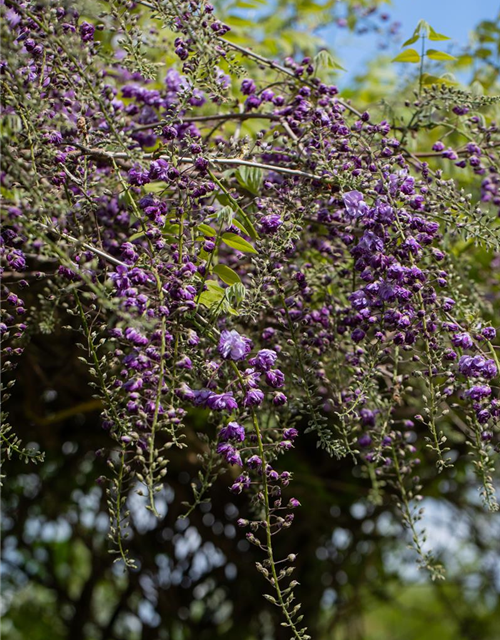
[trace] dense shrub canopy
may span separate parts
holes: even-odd
[[[407,577],[415,561],[443,599],[454,595],[454,561],[450,587],[446,586],[446,554],[434,550],[424,531],[422,500],[441,513],[478,513],[465,538],[483,549],[493,540],[478,529],[498,523],[494,478],[499,431],[498,279],[499,135],[495,120],[494,76],[487,57],[472,89],[439,74],[451,56],[434,48],[447,38],[422,21],[408,44],[421,40],[427,61],[396,96],[368,106],[363,87],[346,98],[332,82],[337,64],[325,50],[314,56],[315,43],[297,43],[292,56],[279,60],[255,52],[207,2],[172,1],[88,3],[64,8],[58,3],[4,1],[2,28],[2,314],[4,395],[11,413],[2,426],[5,475],[7,582],[19,590],[27,577],[57,595],[65,609],[52,632],[72,638],[134,638],[122,613],[139,611],[144,637],[220,637],[247,621],[237,637],[309,637],[356,618],[349,610],[371,589],[380,596],[400,569],[387,557],[399,553],[395,536],[411,544],[413,558],[403,553]],[[458,614],[457,630],[466,638],[493,637],[477,617]],[[346,23],[368,28],[376,13],[348,6]],[[333,583],[339,600],[333,616],[320,614],[320,601]],[[86,565],[73,587],[54,566]],[[68,557],[55,559],[60,540],[69,540]],[[100,597],[112,602],[100,617],[95,612]],[[239,583],[234,599],[226,585]],[[484,583],[495,603],[495,585]],[[262,575],[253,581],[251,565]],[[100,516],[106,507],[110,526]]]

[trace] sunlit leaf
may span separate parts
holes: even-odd
[[[241,282],[241,278],[239,276],[234,270],[227,266],[222,264],[217,264],[219,265],[214,266],[213,270],[224,283],[231,285]]]
[[[235,233],[224,233],[222,236],[222,241],[228,246],[242,252],[251,253],[257,253],[254,247],[248,242]]]
[[[416,63],[420,62],[421,58],[418,52],[414,49],[410,48],[411,49],[407,49],[393,59],[392,62],[412,63]]]
[[[455,80],[445,76],[440,77],[428,74],[423,74],[422,79],[422,84],[426,86],[443,84],[448,86],[452,86],[458,84]]]
[[[437,32],[431,27],[430,26],[429,31],[428,38],[433,41],[439,41],[450,40],[451,38],[443,34],[441,34]]]
[[[402,47],[405,47],[410,45],[413,44],[419,40],[419,34],[415,34],[417,35],[414,35],[409,39],[403,43]]]
[[[259,193],[263,178],[263,174],[261,169],[254,167],[242,166],[234,173],[240,185],[254,195],[258,195]]]
[[[457,59],[453,56],[444,52],[439,51],[432,49],[430,49],[426,51],[426,56],[430,59],[440,61],[452,61]]]
[[[144,231],[140,231],[136,233],[129,237],[128,241],[131,242],[144,236],[145,234],[145,232]]]
[[[329,51],[323,49],[317,53],[314,59],[315,65],[317,67],[330,68],[339,70],[346,71],[346,69],[336,61]]]
[[[423,35],[427,37],[433,28],[426,21],[421,19],[417,24],[417,26],[414,32],[414,35],[418,34],[419,35]]]
[[[205,236],[210,237],[215,237],[217,234],[216,230],[211,227],[211,226],[204,223],[201,224],[197,226],[197,227],[200,232]]]

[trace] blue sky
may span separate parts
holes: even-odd
[[[392,0],[391,5],[387,5],[386,11],[390,16],[390,22],[397,21],[402,23],[401,32],[403,38],[400,43],[409,38],[419,20],[423,19],[430,23],[436,31],[446,34],[452,38],[451,43],[439,43],[454,46],[466,45],[471,30],[477,23],[484,19],[495,19],[500,10],[500,0]],[[351,79],[355,74],[363,70],[366,63],[378,52],[377,43],[381,38],[374,35],[354,36],[336,27],[329,27],[322,32],[323,37],[333,49],[348,72],[344,76],[343,81]],[[395,56],[401,50],[399,45],[394,43],[387,51]]]

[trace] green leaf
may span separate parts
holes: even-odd
[[[432,49],[430,49],[426,51],[426,55],[429,59],[441,61],[450,61],[456,60],[456,58],[447,53]]]
[[[492,51],[485,47],[481,47],[474,51],[474,56],[481,59],[486,59],[492,56]]]
[[[210,226],[206,224],[203,223],[197,226],[198,229],[204,236],[209,237],[215,237],[217,234],[216,230],[214,229]]]
[[[485,94],[485,90],[483,84],[478,80],[474,80],[470,86],[470,90],[473,95],[476,96],[480,96]]]
[[[393,59],[392,62],[412,63],[416,63],[420,62],[421,58],[418,52],[414,49],[410,48],[411,49],[407,49]]]
[[[426,21],[421,19],[418,23],[416,28],[414,32],[414,35],[418,34],[419,35],[425,36],[427,37],[433,28]]]
[[[263,179],[263,174],[261,169],[255,167],[241,166],[236,170],[235,175],[240,185],[254,195],[258,195],[260,193],[260,189]]]
[[[314,58],[315,67],[319,67],[330,68],[345,71],[347,70],[339,64],[327,50],[323,49],[324,50],[319,51]]]
[[[253,246],[248,242],[242,238],[238,235],[233,233],[224,233],[222,236],[222,240],[226,245],[239,251],[248,253],[252,253],[256,254],[257,252]]]
[[[245,299],[246,295],[246,290],[244,285],[240,282],[229,286],[225,291],[226,298],[231,304],[234,300],[237,306],[240,303]]]
[[[224,206],[228,206],[231,204],[231,200],[226,194],[222,193],[218,193],[216,196],[216,200],[221,204]]]
[[[431,27],[429,27],[429,32],[428,36],[429,40],[436,41],[450,40],[451,38],[443,34],[438,33]]]
[[[219,265],[214,266],[213,270],[224,283],[231,285],[242,282],[239,276],[234,270],[227,266],[222,264],[217,264]]]
[[[204,306],[210,308],[214,306],[219,304],[221,300],[225,297],[225,292],[223,288],[218,285],[213,281],[207,280],[205,284],[208,290],[202,291],[198,297],[198,302]]]
[[[164,226],[162,230],[162,234],[167,235],[171,235],[176,236],[179,234],[180,226],[179,224],[173,224],[169,222],[167,222]]]
[[[410,45],[413,44],[419,40],[419,34],[414,34],[413,36],[402,44],[402,47],[405,47]]]
[[[232,223],[235,213],[234,209],[231,205],[227,205],[216,212],[215,216],[218,221],[223,224],[230,226]]]
[[[145,231],[142,231],[135,233],[131,236],[128,239],[129,242],[133,242],[133,241],[142,237],[145,235]]]
[[[444,84],[448,86],[452,86],[457,84],[457,82],[445,76],[439,77],[427,74],[423,74],[422,79],[422,85],[429,86],[435,84]]]
[[[241,231],[246,234],[248,234],[248,231],[242,223],[235,219],[234,219],[232,223],[234,227],[235,226]]]
[[[238,16],[230,15],[232,16],[228,16],[228,21],[231,26],[246,28],[255,28],[255,22]]]

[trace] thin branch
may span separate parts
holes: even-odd
[[[65,233],[54,227],[51,227],[41,222],[37,222],[37,225],[46,231],[54,233],[67,240],[75,244],[79,245],[85,249],[90,251],[107,261],[118,266],[123,266],[128,268],[127,264],[115,258],[109,254],[97,248],[70,235]]]
[[[183,117],[178,120],[164,119],[151,123],[138,125],[133,128],[132,133],[138,131],[149,129],[168,124],[176,124],[190,122],[210,122],[218,120],[221,121],[228,121],[235,120],[242,121],[250,119],[259,119],[275,121],[280,121],[280,116],[270,113],[245,113],[233,112],[235,113],[215,114],[209,115],[189,116]]]
[[[267,170],[290,175],[299,176],[321,181],[331,181],[331,176],[319,175],[295,169],[245,160],[238,158],[206,158],[210,163],[216,165],[223,165],[246,166]],[[127,154],[120,152],[110,152],[98,149],[90,149],[80,145],[73,145],[79,147],[84,155],[88,155],[112,159],[124,159],[128,158]],[[161,158],[167,160],[171,159],[167,156],[157,155],[153,153],[147,153],[142,156],[144,160]],[[195,158],[187,157],[179,157],[178,161],[182,163],[195,164]]]

